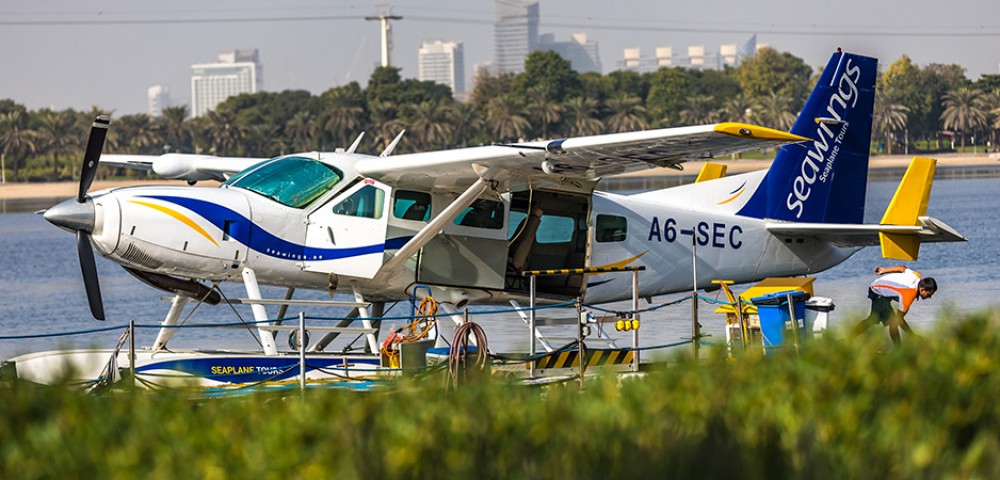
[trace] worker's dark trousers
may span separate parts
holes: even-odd
[[[889,325],[889,321],[894,318],[898,314],[892,306],[890,297],[880,296],[869,288],[868,296],[871,300],[871,314],[862,322],[869,326],[874,325],[876,322],[885,325]]]

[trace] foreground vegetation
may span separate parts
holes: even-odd
[[[190,119],[186,105],[167,108],[156,119],[145,114],[115,114],[104,152],[153,155],[174,152],[267,158],[296,151],[329,150],[349,145],[362,130],[368,134],[359,151],[376,154],[404,128],[408,133],[396,152],[410,152],[541,138],[546,139],[728,121],[748,122],[788,130],[820,72],[793,55],[765,48],[736,67],[708,71],[666,66],[654,72],[616,71],[605,75],[573,72],[568,62],[552,51],[535,51],[528,56],[523,74],[479,75],[467,101],[456,101],[447,86],[400,77],[399,68],[376,68],[365,87],[354,82],[314,95],[300,89],[233,96],[200,118]],[[873,153],[897,153],[938,152],[991,141],[995,146],[1000,128],[1000,75],[985,75],[974,81],[967,78],[962,66],[933,64],[920,67],[904,56],[888,65],[880,76],[876,95]],[[7,181],[66,180],[77,174],[90,123],[96,115],[113,113],[96,105],[88,111],[42,109],[32,112],[12,99],[0,99],[0,155],[4,155]],[[114,175],[141,173],[118,171]]]
[[[303,399],[296,393],[251,395],[235,398],[200,400],[168,393],[81,394],[60,389],[17,385],[0,391],[0,478],[620,478],[651,474],[673,478],[997,478],[1000,474],[1000,379],[1000,317],[982,315],[943,323],[934,334],[909,341],[900,349],[887,348],[883,330],[856,341],[829,339],[817,341],[799,357],[748,355],[733,361],[719,357],[697,363],[686,357],[641,379],[590,380],[582,391],[574,384],[543,388],[505,386],[497,382],[463,385],[456,391],[445,390],[437,380],[365,392],[309,390]]]

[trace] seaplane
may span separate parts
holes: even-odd
[[[877,66],[874,58],[839,51],[833,54],[790,132],[742,123],[726,123],[391,155],[399,136],[377,157],[356,152],[361,136],[346,150],[298,153],[265,160],[175,153],[160,156],[100,155],[110,120],[100,116],[93,125],[85,155],[78,196],[47,210],[43,218],[75,235],[91,312],[96,319],[105,319],[93,250],[126,269],[141,281],[175,295],[161,331],[143,359],[168,358],[174,369],[220,382],[256,380],[280,367],[265,360],[282,358],[260,294],[260,284],[300,289],[347,293],[357,300],[353,313],[370,329],[387,303],[431,293],[446,312],[455,313],[464,306],[528,302],[530,293],[549,303],[576,298],[589,305],[626,300],[633,296],[630,273],[595,271],[628,266],[643,266],[640,299],[711,286],[714,278],[746,283],[769,277],[812,274],[836,266],[863,247],[880,245],[886,257],[915,260],[921,243],[965,241],[963,236],[942,221],[926,215],[935,161],[915,158],[880,224],[863,223]],[[219,366],[220,358],[171,357],[166,346],[186,302],[220,303],[216,286],[221,282],[243,283],[260,330],[261,354]],[[684,163],[764,148],[781,148],[768,170],[728,176],[710,164],[695,183],[629,195],[597,191],[602,177],[660,167],[681,169]],[[142,186],[88,192],[100,164],[143,168],[169,179],[222,181],[218,187]],[[522,272],[548,270],[580,273],[539,277],[531,287]],[[308,347],[311,354],[322,353],[334,331]],[[376,333],[368,331],[368,351],[378,352]],[[17,364],[31,377],[31,358],[21,358]],[[690,277],[694,248],[697,278]],[[329,365],[347,362],[343,357],[330,357]]]

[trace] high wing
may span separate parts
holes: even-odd
[[[856,247],[875,246],[880,244],[880,233],[887,234],[904,234],[918,236],[921,242],[955,242],[966,241],[965,237],[941,220],[926,216],[922,216],[918,218],[920,225],[916,226],[902,225],[872,224],[839,224],[817,223],[770,222],[764,225],[768,231],[780,237],[813,237],[823,239],[840,246],[849,247]]]
[[[213,180],[224,181],[235,174],[266,159],[260,158],[218,157],[209,155],[170,153],[158,156],[144,155],[118,155],[114,154],[104,155],[100,158],[100,164],[109,166],[151,171],[162,177],[172,179],[183,179],[191,182],[203,180]]]
[[[394,186],[433,191],[463,191],[480,178],[498,182],[500,190],[518,190],[531,186],[558,186],[590,191],[600,177],[658,167],[669,167],[680,169],[683,162],[730,154],[755,149],[811,140],[782,131],[741,123],[722,123],[710,125],[661,129],[504,145],[496,145],[400,155],[384,158],[372,158],[359,161],[356,167],[359,173]]]

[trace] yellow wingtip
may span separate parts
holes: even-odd
[[[725,134],[742,138],[747,138],[791,143],[807,141],[811,141],[811,139],[783,131],[760,126],[736,122],[726,122],[718,124],[714,127],[714,131]]]

